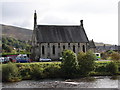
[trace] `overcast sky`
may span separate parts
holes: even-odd
[[[37,20],[38,24],[47,24],[73,25],[80,25],[80,20],[83,19],[84,27],[86,32],[89,39],[89,40],[93,39],[96,42],[101,42],[109,44],[118,44],[118,1],[120,0],[17,0],[1,0],[0,2],[0,6],[2,10],[2,16],[0,15],[2,18],[2,22],[0,19],[0,23],[3,24],[17,26],[24,28],[33,29],[33,22],[34,16],[33,18],[34,10],[38,11],[37,12]]]

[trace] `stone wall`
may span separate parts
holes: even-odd
[[[36,52],[37,56],[41,57],[42,58],[46,58],[57,59],[62,56],[62,51],[66,49],[68,49],[74,51],[74,49],[76,54],[81,51],[83,51],[83,44],[85,47],[85,53],[86,51],[86,43],[42,43],[40,44],[39,45],[36,49]],[[42,50],[44,46],[44,48],[43,52]],[[56,49],[54,50],[53,51],[53,48]],[[54,51],[55,51],[55,53],[54,55]],[[44,50],[44,55],[43,53]],[[75,46],[75,50],[74,48]]]

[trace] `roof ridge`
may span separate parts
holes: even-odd
[[[66,27],[71,26],[80,27],[80,25],[36,25],[39,26],[62,26]]]

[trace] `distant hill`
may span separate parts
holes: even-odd
[[[23,40],[26,41],[31,40],[32,34],[32,30],[18,27],[14,26],[4,25],[2,25],[2,36],[7,37],[12,37],[19,40]]]
[[[95,46],[104,46],[104,43],[100,42],[95,42]],[[111,46],[113,44],[105,44],[105,46]]]

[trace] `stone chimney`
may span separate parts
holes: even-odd
[[[83,27],[83,20],[80,20],[81,25],[79,26]]]

